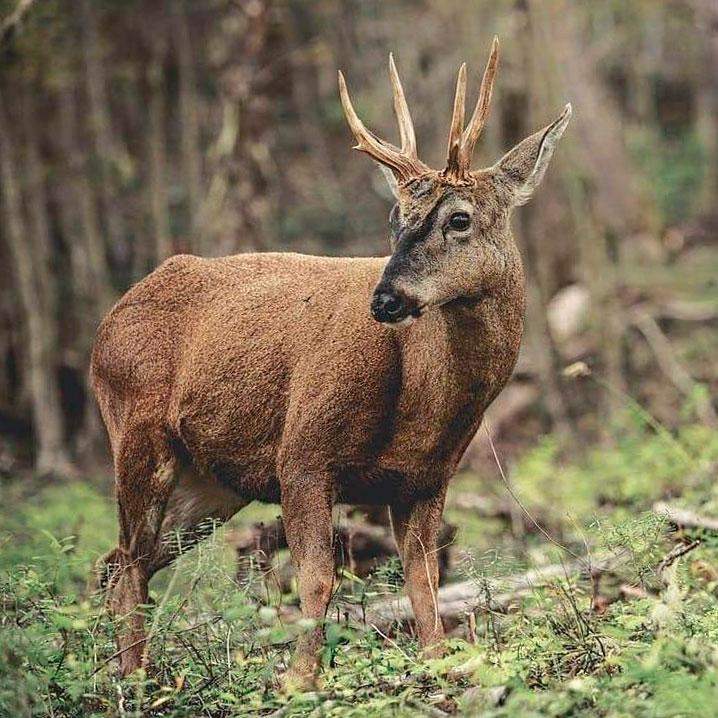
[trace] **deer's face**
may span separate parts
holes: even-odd
[[[390,239],[392,255],[373,294],[371,308],[373,317],[380,322],[402,326],[410,323],[428,310],[460,298],[474,298],[491,291],[492,284],[511,264],[515,251],[508,227],[509,204],[498,186],[493,183],[491,173],[476,174],[473,185],[462,187],[447,183],[440,177],[426,177],[415,180],[399,191],[399,200],[390,213]]]
[[[489,169],[470,171],[473,150],[486,120],[498,61],[498,41],[495,37],[482,81],[477,103],[468,124],[464,127],[464,105],[466,90],[466,66],[462,65],[458,77],[448,144],[446,168],[441,171],[432,170],[418,158],[415,135],[407,104],[394,62],[390,55],[390,74],[401,141],[399,148],[368,131],[356,114],[350,100],[343,74],[339,73],[340,96],[346,117],[357,142],[356,148],[367,153],[381,165],[397,200],[390,217],[392,255],[373,294],[370,311],[377,321],[394,325],[409,323],[430,309],[460,298],[473,298],[491,291],[517,260],[517,252],[507,225],[511,207],[526,202],[543,177],[557,143],[568,123],[572,111],[569,104],[553,123],[523,140]]]

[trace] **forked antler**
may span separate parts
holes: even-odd
[[[498,62],[498,38],[494,37],[490,55],[485,69],[477,102],[467,128],[463,129],[465,106],[466,82],[466,65],[462,65],[458,75],[452,120],[450,128],[447,155],[447,165],[444,171],[445,176],[454,179],[463,179],[468,173],[474,148],[487,119]]]
[[[401,149],[390,143],[379,138],[366,128],[355,112],[350,99],[343,74],[339,70],[338,75],[341,102],[349,125],[357,141],[356,149],[363,151],[379,162],[393,170],[397,177],[398,181],[402,182],[429,171],[429,167],[418,159],[415,135],[413,124],[394,60],[390,53],[389,63],[395,110],[400,131]]]
[[[401,139],[401,148],[379,138],[366,128],[356,113],[351,102],[343,74],[339,70],[338,75],[341,102],[349,125],[357,141],[355,148],[366,153],[392,170],[400,183],[430,171],[429,167],[418,159],[414,128],[394,60],[390,53],[389,66],[395,108]],[[455,181],[463,180],[468,176],[473,150],[487,119],[498,61],[498,38],[494,37],[491,52],[484,73],[477,103],[468,125],[464,128],[466,84],[466,65],[462,64],[458,75],[452,120],[449,135],[447,165],[442,174],[445,178]]]

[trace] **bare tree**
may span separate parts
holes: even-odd
[[[157,263],[173,254],[173,247],[168,210],[166,144],[166,134],[165,130],[166,114],[164,63],[166,52],[166,45],[164,41],[155,41],[146,69],[146,79],[148,99],[148,112],[147,151],[149,176],[147,189],[151,216],[151,230],[154,236],[154,258]]]
[[[4,98],[0,96],[0,175],[2,179],[0,191],[3,199],[5,234],[14,266],[14,278],[22,306],[26,332],[27,372],[36,444],[35,466],[39,473],[68,473],[71,468],[64,446],[63,428],[55,366],[54,318],[49,316],[42,296],[48,292],[47,281],[48,268],[42,266],[47,259],[40,254],[32,242],[23,217],[19,177],[13,151],[13,136],[7,119]],[[36,195],[30,203],[39,201]]]
[[[95,4],[90,0],[80,0],[79,5],[82,31],[81,35],[84,64],[84,75],[88,104],[88,118],[93,149],[99,168],[100,181],[99,188],[110,246],[123,264],[129,262],[130,248],[128,244],[125,222],[117,197],[118,188],[116,178],[118,165],[127,164],[127,153],[119,145],[111,124],[101,41]]]
[[[180,139],[182,177],[186,195],[189,220],[188,233],[193,238],[199,227],[199,215],[202,191],[202,160],[200,141],[199,101],[195,65],[195,52],[192,46],[184,0],[174,0],[168,4],[171,22],[172,43],[177,60]]]

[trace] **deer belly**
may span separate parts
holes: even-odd
[[[222,486],[230,489],[238,495],[249,501],[257,501],[269,503],[280,503],[280,487],[273,466],[266,462],[254,460],[250,461],[240,461],[229,459],[220,459],[211,463],[209,469],[212,474]]]

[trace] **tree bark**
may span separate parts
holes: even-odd
[[[247,5],[229,5],[223,26],[226,30],[217,38],[223,49],[222,54],[227,60],[218,68],[222,113],[221,127],[214,145],[208,153],[213,170],[209,187],[200,212],[198,233],[204,247],[219,255],[247,249],[261,249],[267,247],[267,223],[272,202],[271,177],[279,171],[274,167],[271,150],[271,119],[268,86],[271,77],[266,68],[270,60],[269,47],[272,7],[271,0],[259,0]]]
[[[85,402],[81,425],[75,437],[74,450],[79,459],[86,462],[93,459],[101,443],[104,431],[89,383],[88,366],[96,329],[102,317],[113,303],[113,292],[96,202],[87,173],[87,161],[78,139],[78,129],[73,85],[61,89],[58,96],[59,124],[59,139],[63,162],[61,169],[65,182],[65,194],[58,203],[61,211],[62,228],[70,254],[73,278],[73,306],[77,337],[76,347],[79,355],[78,370],[84,388]]]
[[[701,79],[702,86],[697,93],[697,130],[703,144],[706,166],[699,202],[699,210],[706,214],[717,214],[716,201],[718,197],[718,2],[714,0],[698,0],[696,10],[706,41],[705,63],[706,70]]]
[[[155,262],[159,264],[173,253],[173,249],[168,208],[166,145],[165,121],[166,117],[166,105],[164,91],[164,70],[163,66],[165,54],[164,43],[155,47],[146,71],[148,94],[148,115],[147,154],[149,161],[149,177],[148,188],[152,233],[153,233],[155,250],[154,255]]]
[[[172,27],[172,40],[177,60],[180,128],[181,166],[187,201],[189,240],[190,248],[196,243],[199,224],[199,216],[202,192],[202,157],[200,143],[199,102],[194,57],[186,12],[185,0],[175,0],[169,4]],[[200,252],[205,248],[199,246]]]
[[[129,266],[130,258],[130,248],[126,231],[125,221],[117,201],[117,196],[119,189],[115,176],[117,166],[121,164],[126,152],[122,151],[113,132],[110,120],[105,74],[95,6],[92,0],[79,0],[82,32],[82,48],[84,60],[84,74],[88,103],[88,117],[93,150],[99,166],[100,182],[100,193],[110,246],[118,262],[125,267]]]
[[[635,209],[632,203],[631,170],[622,142],[621,129],[615,118],[617,114],[609,112],[610,102],[594,79],[595,74],[587,63],[578,15],[573,4],[562,0],[549,6],[532,0],[529,4],[534,47],[545,51],[533,53],[535,78],[531,86],[544,85],[544,97],[551,99],[551,105],[560,105],[555,87],[561,81],[571,85],[582,107],[581,118],[590,118],[591,132],[585,132],[578,117],[561,151],[566,160],[562,176],[574,220],[581,280],[591,292],[592,324],[598,338],[601,370],[613,390],[602,395],[602,427],[622,406],[621,395],[626,389],[623,367],[623,343],[625,323],[617,291],[617,269],[620,247],[617,240],[611,247],[610,238],[620,236],[625,230]],[[561,32],[552,34],[552,28],[561,26]]]
[[[539,229],[539,207],[529,205],[521,209],[520,225],[526,259],[528,287],[527,298],[527,312],[529,335],[536,350],[539,361],[539,373],[545,397],[545,404],[555,429],[561,438],[563,449],[577,446],[576,433],[571,419],[570,406],[561,377],[560,357],[549,327],[547,312],[549,301],[557,283],[552,275],[555,255],[558,250],[554,243],[546,242]],[[532,60],[540,48],[540,39],[537,35],[536,21],[530,8],[526,16],[529,40],[526,46],[525,63],[528,71],[527,84],[528,106],[529,111],[526,124],[521,134],[526,137],[544,120],[536,117],[543,114],[548,88],[540,82],[540,71]]]
[[[71,470],[63,440],[63,426],[53,352],[55,347],[53,317],[49,317],[41,296],[48,293],[46,268],[42,267],[47,258],[33,256],[33,247],[22,213],[22,203],[11,134],[5,111],[4,97],[0,96],[0,166],[1,188],[5,217],[5,233],[15,270],[15,280],[24,315],[27,353],[27,377],[32,408],[36,447],[35,468],[41,474],[66,473]],[[31,205],[38,201],[37,195],[31,199]],[[29,172],[34,173],[37,169],[30,167]],[[39,218],[35,216],[36,226]]]

